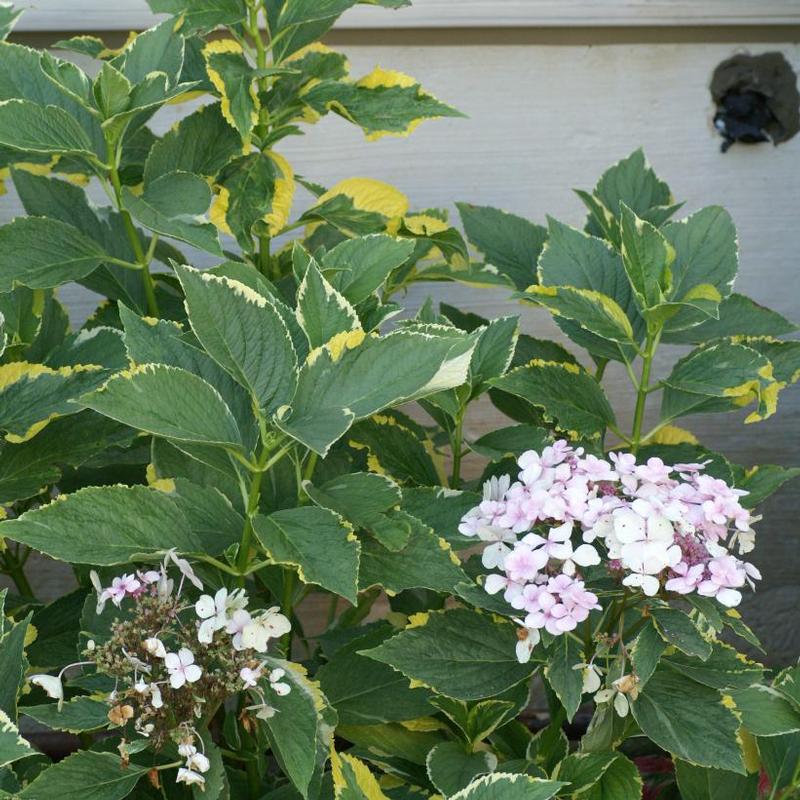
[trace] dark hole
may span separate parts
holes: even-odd
[[[735,142],[751,144],[770,140],[776,145],[794,136],[800,127],[800,97],[798,93],[796,75],[782,54],[776,52],[757,55],[737,55],[721,63],[714,71],[710,88],[717,110],[714,117],[714,125],[724,140],[721,147],[723,153]]]

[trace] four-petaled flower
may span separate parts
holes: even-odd
[[[164,659],[164,662],[169,674],[169,682],[173,689],[179,689],[187,683],[193,683],[199,680],[202,675],[202,669],[194,663],[195,659],[193,653],[186,648],[182,648],[176,653],[167,653]]]

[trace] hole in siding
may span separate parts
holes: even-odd
[[[777,145],[793,137],[800,128],[800,97],[797,86],[797,75],[781,52],[770,52],[757,55],[738,54],[720,63],[714,71],[710,86],[712,97],[717,109],[714,118],[714,126],[723,138],[721,149],[724,153],[736,142],[751,144],[770,141]]]

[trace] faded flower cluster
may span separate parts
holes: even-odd
[[[97,594],[97,613],[102,615],[108,602],[120,609],[120,616],[111,623],[109,637],[103,642],[88,641],[84,654],[87,660],[66,666],[58,675],[32,675],[29,680],[63,703],[64,695],[63,675],[72,667],[91,666],[114,682],[108,698],[110,723],[121,728],[131,725],[132,733],[149,739],[157,749],[172,740],[185,762],[176,775],[178,783],[204,785],[209,760],[195,743],[202,743],[194,723],[212,714],[227,697],[246,691],[255,701],[244,709],[265,720],[277,713],[268,700],[269,691],[281,696],[290,692],[283,668],[269,669],[263,657],[271,641],[291,632],[289,620],[275,607],[260,610],[248,609],[249,600],[243,589],[220,588],[214,595],[203,594],[193,603],[184,597],[184,587],[188,582],[202,592],[203,585],[188,562],[169,550],[160,568],[117,576],[105,587],[95,572],[90,575]],[[177,587],[169,569],[177,569],[180,577]]]
[[[600,606],[596,594],[586,589],[581,570],[604,563],[609,573],[622,579],[622,584],[650,596],[671,592],[684,595],[694,592],[732,608],[741,602],[741,589],[761,577],[755,566],[736,557],[754,549],[753,516],[739,503],[745,492],[730,487],[723,481],[704,473],[707,462],[667,465],[655,456],[640,464],[632,454],[611,452],[606,461],[560,440],[538,452],[528,450],[518,458],[519,476],[513,484],[508,476],[485,483],[482,502],[463,517],[458,531],[487,543],[482,557],[485,568],[501,570],[486,577],[485,588],[491,595],[502,591],[509,604],[526,615],[519,620],[523,628],[517,650],[519,660],[527,660],[543,629],[556,636],[573,630]]]

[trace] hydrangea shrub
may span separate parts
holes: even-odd
[[[731,290],[737,267],[735,230],[725,210],[711,207],[673,223],[679,206],[638,152],[611,168],[583,199],[590,212],[583,232],[552,220],[547,229],[495,209],[459,204],[466,239],[441,209],[412,210],[403,192],[376,180],[347,177],[331,188],[300,176],[280,151],[282,141],[333,112],[375,137],[408,134],[424,119],[459,115],[409,76],[383,68],[351,77],[346,57],[318,41],[355,0],[151,0],[164,20],[115,49],[88,35],[58,43],[92,68],[12,43],[0,43],[0,158],[27,215],[0,227],[0,429],[0,569],[14,585],[0,594],[0,798],[181,798],[546,800],[551,797],[632,800],[642,795],[641,754],[669,763],[684,798],[756,797],[764,775],[775,798],[795,790],[800,714],[795,668],[773,675],[733,644],[760,645],[735,608],[760,576],[751,562],[757,504],[798,472],[774,466],[742,467],[701,446],[676,420],[695,413],[747,409],[749,423],[768,418],[800,367],[792,323]],[[522,334],[514,313],[492,321],[428,302],[411,318],[397,302],[406,286],[419,280],[505,287],[518,300],[546,307],[583,354]],[[27,562],[34,551],[72,565],[77,588],[47,604]],[[611,360],[628,370],[638,403],[630,426],[618,419],[601,386]],[[105,297],[88,321],[72,331],[57,288],[74,282]],[[485,395],[514,423],[475,439],[465,432],[465,415]],[[39,751],[32,723],[76,735],[73,753],[60,760]],[[656,350],[668,343],[694,346],[661,381],[651,374]],[[186,102],[180,122],[159,137],[158,111]],[[317,599],[327,610],[323,632],[310,630],[306,603]],[[658,393],[663,401],[657,426],[645,430],[646,405]],[[547,701],[548,715],[529,716],[532,690]],[[463,477],[464,458],[484,463],[478,479]],[[292,210],[298,189],[310,192],[304,212]],[[7,35],[17,14],[6,7],[0,28]],[[198,250],[215,265],[196,270]],[[373,5],[398,8],[404,0],[374,0]]]

